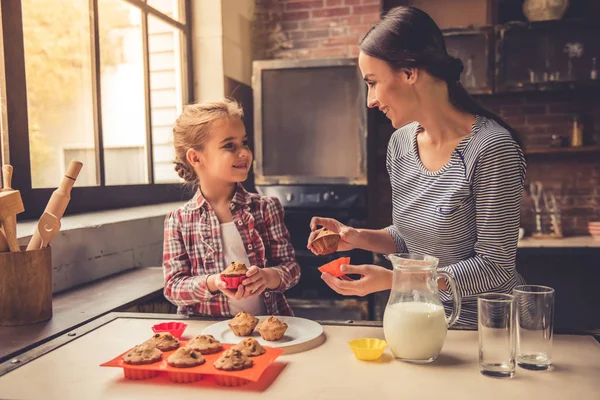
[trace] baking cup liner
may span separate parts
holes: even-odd
[[[192,383],[204,379],[202,374],[186,372],[168,371],[169,378],[172,382],[179,383]]]
[[[128,368],[124,366],[123,369],[125,379],[136,380],[142,380],[149,379],[155,377],[159,375],[159,371],[153,370],[144,370],[138,369]]]
[[[356,357],[360,360],[369,361],[373,361],[378,359],[383,353],[387,345],[386,341],[380,339],[372,338],[361,338],[349,342],[349,345],[353,352]]]
[[[246,275],[242,275],[230,276],[220,275],[220,279],[224,282],[225,282],[226,286],[227,289],[231,289],[233,290],[238,288],[241,284],[244,279],[246,279]]]
[[[232,387],[245,385],[251,382],[249,380],[236,377],[232,376],[222,375],[214,375],[214,380],[217,385],[221,386],[225,386]]]
[[[180,339],[184,332],[187,327],[187,324],[180,322],[167,322],[163,323],[157,324],[152,327],[153,332],[156,333],[168,332],[176,338]]]
[[[318,268],[319,271],[323,273],[327,273],[335,277],[340,278],[346,275],[340,270],[341,265],[350,264],[350,257],[341,257],[326,264]]]

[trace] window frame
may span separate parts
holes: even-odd
[[[73,187],[71,194],[71,200],[65,214],[72,214],[188,200],[193,195],[180,184],[155,184],[154,177],[151,114],[148,30],[148,17],[151,15],[172,26],[180,29],[182,38],[181,61],[184,95],[183,104],[193,102],[193,69],[192,58],[191,0],[182,0],[181,5],[185,18],[183,23],[166,15],[150,6],[143,0],[121,0],[140,9],[142,14],[144,81],[146,116],[146,137],[149,184],[106,186],[105,182],[100,93],[100,53],[98,43],[98,0],[89,0],[90,10],[90,23],[92,47],[91,51],[93,69],[91,78],[94,100],[94,115],[97,187]],[[7,133],[8,149],[2,148],[2,163],[10,163],[14,169],[12,187],[20,191],[26,211],[18,216],[19,220],[37,219],[42,214],[51,195],[55,188],[33,188],[31,173],[24,44],[21,0],[0,0],[1,34],[4,39],[8,37],[12,40],[3,40],[4,52],[5,103],[7,123],[2,130]],[[56,176],[56,187],[60,182],[61,177]],[[1,145],[6,145],[5,139]]]

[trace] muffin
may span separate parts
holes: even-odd
[[[158,361],[162,359],[162,352],[155,347],[149,344],[142,344],[137,346],[136,346],[126,354],[123,357],[123,362],[128,364],[135,365],[150,364]]]
[[[318,255],[325,255],[330,254],[336,251],[341,237],[338,233],[335,233],[324,228],[323,228],[316,238],[311,242],[311,246]]]
[[[267,351],[253,338],[246,338],[235,346],[234,348],[241,351],[245,355],[249,357],[259,356],[265,353]]]
[[[144,343],[152,345],[162,351],[167,351],[174,350],[178,348],[180,343],[178,339],[174,337],[171,333],[165,332],[160,332],[162,333],[157,333],[152,337]]]
[[[220,275],[220,279],[225,282],[227,289],[237,289],[241,282],[246,278],[246,274],[248,270],[247,266],[242,262],[232,262]]]
[[[179,368],[188,368],[193,367],[204,364],[205,360],[201,353],[191,348],[187,347],[183,347],[178,349],[166,359],[169,366]]]
[[[212,354],[221,351],[222,347],[221,343],[217,340],[211,335],[199,335],[187,343],[186,347],[190,348],[203,354]]]
[[[258,326],[257,329],[263,339],[269,341],[275,341],[280,340],[283,336],[288,327],[287,324],[272,316],[262,321]]]
[[[258,319],[251,315],[247,313],[243,312],[239,312],[228,324],[231,329],[235,335],[239,337],[244,336],[250,336],[255,328],[259,321]]]
[[[218,369],[228,371],[241,370],[249,368],[253,365],[253,361],[249,357],[245,355],[239,350],[234,348],[230,348],[223,353],[219,359],[214,362],[214,367]]]

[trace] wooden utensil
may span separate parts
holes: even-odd
[[[542,183],[538,181],[530,183],[530,194],[534,202],[535,211],[536,213],[535,217],[536,223],[536,229],[537,233],[542,233],[541,218],[541,209],[540,202],[543,189]]]
[[[17,240],[16,229],[12,222],[14,217],[16,220],[16,215],[24,211],[24,207],[22,201],[21,196],[19,191],[13,190],[11,191],[6,191],[0,192],[0,220],[3,225],[10,251],[13,252],[19,252],[20,250]]]
[[[7,240],[3,229],[1,227],[0,229],[0,253],[7,252],[9,251],[9,248]]]
[[[60,221],[63,216],[70,199],[71,190],[76,180],[83,165],[80,161],[71,161],[69,167],[58,188],[53,193],[44,211],[54,216]],[[42,237],[39,229],[36,229],[32,238],[26,249],[29,250],[38,249],[42,248]]]
[[[48,246],[52,239],[57,235],[60,230],[61,224],[59,219],[54,215],[48,212],[44,212],[38,221],[37,230],[39,233],[42,240],[41,248]]]
[[[3,186],[5,190],[12,190],[11,188],[13,169],[12,165],[5,165],[2,167],[3,179]],[[9,247],[4,230],[0,228],[0,253],[9,251]],[[7,217],[6,223],[11,225],[16,235],[16,217]]]

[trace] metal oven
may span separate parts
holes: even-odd
[[[367,218],[367,170],[366,166],[367,116],[365,84],[360,77],[355,59],[330,59],[326,60],[290,60],[256,61],[253,66],[255,181],[257,189],[261,194],[280,198],[285,211],[285,219],[302,273],[300,283],[286,294],[296,314],[316,319],[372,319],[372,297],[352,298],[339,295],[330,289],[320,278],[318,267],[338,257],[350,255],[352,264],[372,263],[372,253],[359,250],[325,256],[315,256],[305,248],[310,231],[309,222],[313,216],[332,217],[345,224],[357,227],[365,226]]]

